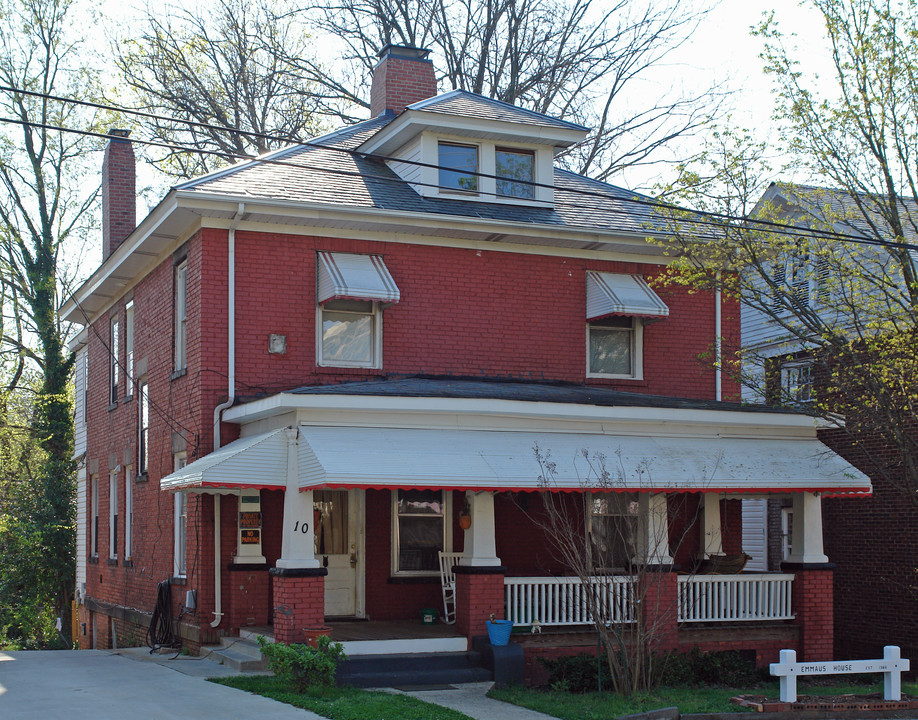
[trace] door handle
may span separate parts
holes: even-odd
[[[352,568],[356,568],[357,564],[357,556],[355,552],[350,553],[350,565]]]

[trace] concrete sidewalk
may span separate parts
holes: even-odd
[[[406,694],[421,700],[457,710],[476,720],[558,720],[551,716],[514,705],[489,698],[485,695],[494,683],[488,682],[456,684],[448,689],[422,689],[400,690],[396,688],[386,688],[385,691]]]
[[[205,659],[167,656],[151,656],[145,647],[130,650],[36,651],[0,652],[0,717],[4,720],[45,720],[61,718],[72,720],[176,719],[239,720],[320,720],[317,714],[231,688],[208,682],[202,678],[236,673]],[[113,652],[125,653],[129,658]]]

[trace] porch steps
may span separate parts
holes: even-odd
[[[353,656],[339,666],[336,678],[338,684],[359,687],[388,687],[434,685],[488,681],[493,679],[493,673],[482,666],[482,657],[478,651],[459,652],[410,653],[402,654],[380,654]]]
[[[220,645],[202,647],[202,654],[207,652],[207,659],[230,668],[243,672],[257,672],[266,670],[266,661],[261,652],[256,640],[251,636],[243,636],[241,632],[239,637],[222,637]]]

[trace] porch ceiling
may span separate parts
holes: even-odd
[[[810,438],[762,438],[711,436],[649,436],[619,434],[413,428],[299,426],[297,472],[299,488],[438,488],[464,490],[549,490],[574,491],[599,488],[628,491],[729,492],[787,492],[814,491],[861,495],[872,492],[869,479],[818,441]],[[284,487],[287,471],[286,440],[282,429],[269,433],[239,440],[169,476],[161,482],[164,489],[247,487]]]

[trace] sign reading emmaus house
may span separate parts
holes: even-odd
[[[899,701],[901,697],[901,672],[909,670],[910,660],[901,658],[900,648],[896,646],[884,646],[884,658],[875,660],[858,660],[797,663],[795,650],[781,650],[778,663],[770,663],[770,674],[779,677],[780,697],[781,702],[795,702],[797,698],[796,689],[796,678],[800,675],[817,675],[863,673],[884,673],[884,699],[888,701]]]

